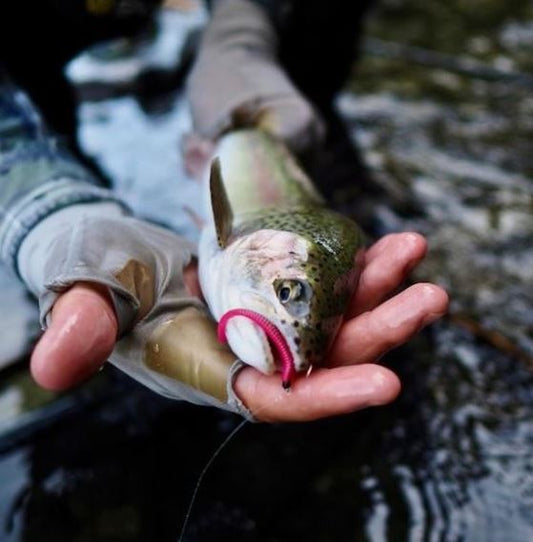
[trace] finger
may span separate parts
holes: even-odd
[[[282,388],[279,374],[265,375],[252,368],[245,368],[238,374],[235,384],[235,390],[237,394],[257,419],[270,422],[293,421],[306,421],[353,412],[367,407],[386,404],[395,399],[401,388],[399,380],[393,372],[379,365],[369,364],[365,365],[332,369],[319,369],[311,373],[308,377],[302,376],[297,378],[288,392]]]
[[[45,388],[57,391],[66,389],[80,382],[98,370],[110,355],[115,342],[118,328],[116,317],[110,300],[105,290],[97,286],[80,283],[71,288],[58,299],[52,311],[52,322],[33,351],[31,362],[31,372],[37,383]]]
[[[386,235],[366,251],[364,264],[356,294],[351,302],[348,315],[352,317],[374,308],[385,298],[398,288],[410,272],[424,257],[427,251],[427,243],[424,237],[416,233],[411,232]]]
[[[329,356],[329,365],[334,366],[373,362],[391,349],[404,343],[424,327],[442,316],[446,313],[449,301],[447,293],[441,288],[435,285],[427,283],[420,283],[412,286],[372,310],[360,315],[345,323],[339,332]]]

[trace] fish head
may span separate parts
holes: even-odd
[[[342,321],[350,295],[353,290],[355,277],[353,273],[339,275],[331,266],[331,255],[325,253],[307,239],[292,232],[263,229],[236,238],[214,257],[203,260],[211,263],[210,269],[204,271],[209,277],[209,286],[203,291],[217,321],[230,310],[244,309],[261,315],[277,328],[283,336],[291,353],[295,371],[303,371],[313,366],[322,364]],[[247,318],[237,316],[228,323],[226,335],[230,348],[241,360],[267,374],[273,373],[280,366],[276,351],[261,328]]]

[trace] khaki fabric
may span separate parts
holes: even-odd
[[[173,319],[164,323],[155,330],[149,338],[145,350],[146,365],[155,371],[185,383],[224,402],[228,400],[226,381],[227,375],[235,361],[235,355],[224,345],[218,342],[216,335],[216,323],[201,311],[193,307],[188,307],[181,312]]]

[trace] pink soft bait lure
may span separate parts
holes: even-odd
[[[287,390],[290,389],[291,383],[295,373],[294,362],[292,354],[285,338],[278,328],[264,316],[254,311],[246,309],[233,309],[226,312],[221,318],[218,324],[218,340],[223,343],[227,342],[226,329],[229,320],[238,316],[245,317],[251,320],[260,327],[267,337],[270,343],[276,350],[281,365],[282,387]]]

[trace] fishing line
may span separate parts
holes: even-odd
[[[196,502],[198,494],[207,473],[216,459],[229,443],[236,435],[248,422],[248,420],[244,419],[231,431],[217,448],[202,470],[200,474],[192,494],[190,502],[185,516],[180,534],[176,542],[183,542],[185,534],[191,518],[193,508]],[[285,394],[277,396],[274,400],[252,413],[255,418],[256,416],[264,410],[284,399],[288,395]]]
[[[198,479],[191,498],[184,520],[181,532],[178,539],[178,542],[182,542],[184,538],[187,529],[194,504],[195,504],[198,493],[206,474],[213,463],[218,456],[226,446],[233,438],[248,422],[248,420],[244,419],[235,427],[218,447],[213,454],[202,470]]]

